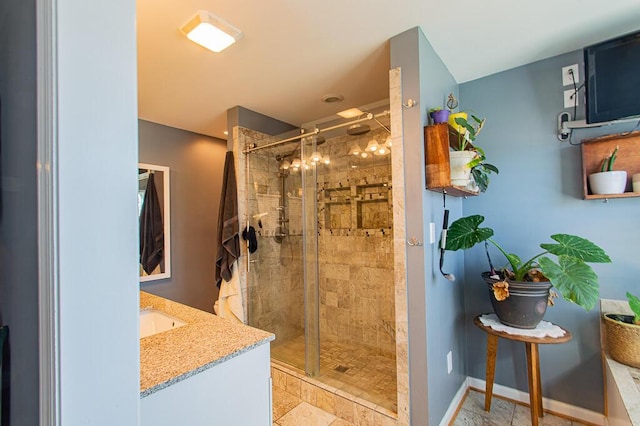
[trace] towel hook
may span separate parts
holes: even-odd
[[[423,245],[422,241],[419,241],[416,236],[412,236],[407,242],[408,245],[414,247],[412,246],[416,246],[418,247]]]

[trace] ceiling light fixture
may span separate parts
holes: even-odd
[[[375,152],[379,147],[378,143],[375,139],[371,139],[368,143],[367,148],[366,146],[366,151]]]
[[[339,94],[327,94],[323,96],[322,95],[321,101],[324,103],[338,103],[343,101],[344,100],[344,96]]]
[[[351,148],[349,152],[349,155],[353,155],[358,156],[360,155],[362,151],[358,145],[359,144],[354,143]]]
[[[363,113],[364,112],[357,108],[351,108],[335,113],[338,115],[343,118],[348,119],[358,117],[363,114]]]
[[[374,153],[374,154],[380,156],[388,154],[390,152],[388,148],[384,146],[380,146]]]
[[[214,52],[220,52],[241,38],[242,34],[240,30],[222,19],[205,10],[200,10],[180,29],[189,39]]]

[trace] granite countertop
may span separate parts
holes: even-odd
[[[601,325],[602,347],[603,356],[611,372],[613,379],[617,386],[632,425],[640,425],[640,369],[625,365],[610,358],[606,345],[606,331],[603,324]],[[628,314],[632,314],[627,302],[623,300],[619,300],[601,299],[601,315],[608,313]]]
[[[187,325],[140,339],[140,394],[142,398],[241,354],[255,347],[266,344],[276,337],[271,333],[227,320],[206,312],[141,291],[140,296],[140,310],[151,308],[160,310],[187,323]]]

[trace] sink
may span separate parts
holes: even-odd
[[[171,316],[159,310],[154,309],[140,310],[140,338],[146,337],[186,325],[187,323]]]

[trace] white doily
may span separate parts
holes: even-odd
[[[496,314],[485,314],[479,318],[481,323],[497,331],[505,332],[509,334],[540,338],[547,337],[557,338],[565,335],[565,331],[560,327],[549,322],[545,321],[541,321],[535,329],[524,329],[512,327],[501,323]]]

